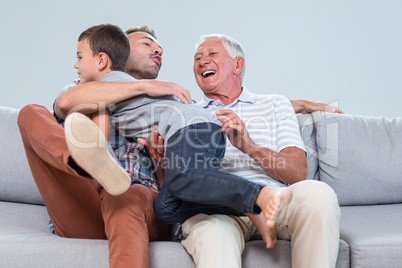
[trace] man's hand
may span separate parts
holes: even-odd
[[[318,102],[314,102],[305,100],[292,100],[290,101],[295,111],[295,113],[309,114],[316,111],[323,111],[327,112],[343,114],[343,111],[342,111],[336,107],[326,104]]]
[[[161,187],[164,181],[164,170],[162,165],[164,162],[164,141],[157,130],[156,126],[154,126],[147,142],[146,140],[141,138],[137,138],[137,140],[140,144],[144,145],[148,153],[149,154],[155,168],[155,172],[160,186]]]
[[[149,137],[148,141],[142,138],[137,138],[137,140],[140,144],[144,145],[146,149],[153,161],[159,162],[163,162],[164,154],[164,141],[162,137],[160,135],[158,131],[156,126],[154,126]]]
[[[249,135],[249,134],[243,121],[231,110],[225,109],[227,110],[220,110],[216,111],[216,115],[218,120],[222,122],[222,131],[226,131],[225,132],[228,138],[232,144],[234,146],[247,155],[253,147],[254,148],[256,145]]]
[[[173,82],[162,81],[152,80],[140,80],[143,82],[147,82],[145,83],[144,84],[144,93],[148,95],[153,97],[166,96],[173,96],[177,97],[181,101],[186,104],[188,104],[192,103],[191,95],[190,94],[188,90],[180,86]]]
[[[223,123],[222,130],[225,131],[231,143],[242,152],[248,155],[258,163],[270,177],[286,184],[291,184],[305,179],[307,174],[307,169],[305,152],[301,148],[292,147],[286,148],[278,152],[273,151],[269,149],[258,145],[251,139],[244,123],[232,110],[220,110],[216,112],[218,120]],[[276,164],[281,162],[281,165]]]

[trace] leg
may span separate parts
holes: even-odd
[[[72,157],[77,164],[94,178],[109,193],[113,195],[118,195],[126,191],[131,186],[131,178],[118,161],[115,155],[98,126],[85,115],[78,113],[72,113],[66,118],[65,125],[65,131],[67,146]]]
[[[64,237],[75,238],[83,238],[106,239],[101,211],[101,202],[98,194],[88,178],[78,175],[76,171],[69,166],[70,155],[67,149],[63,129],[56,121],[50,112],[44,107],[36,105],[27,105],[19,112],[18,123],[27,157],[34,179],[46,206],[50,217],[54,224],[56,234]]]
[[[260,207],[267,226],[270,230],[263,231],[261,224],[261,218],[255,218],[257,217],[252,218],[260,228],[266,236],[268,232],[272,232],[275,227],[276,220],[278,211],[289,204],[292,198],[292,192],[287,188],[273,188],[266,186],[262,187],[256,199],[256,204]],[[267,247],[271,247],[269,244]]]
[[[273,248],[275,245],[277,241],[277,235],[276,228],[275,226],[271,227],[268,227],[265,217],[261,214],[258,215],[246,214],[252,222],[260,234],[265,243],[267,248]]]
[[[289,205],[278,212],[277,226],[278,238],[283,239],[291,240],[292,254],[292,267],[305,267],[320,268],[335,267],[337,258],[339,243],[339,232],[340,210],[336,194],[328,185],[322,182],[309,180],[296,183],[288,187],[293,192],[293,198]]]
[[[153,209],[153,205],[156,195],[150,188],[140,185],[132,185],[126,192],[118,196],[113,196],[105,192],[103,197],[102,206],[102,210],[105,223],[105,228],[107,236],[109,240],[109,257],[110,267],[149,267],[149,241],[164,240],[167,234],[168,226],[157,222]]]
[[[251,213],[259,213],[260,209],[255,204],[256,198],[262,186],[237,176],[224,172],[218,170],[220,162],[224,154],[225,148],[225,138],[221,131],[220,126],[211,124],[207,133],[208,126],[200,127],[201,123],[181,130],[171,137],[167,143],[166,149],[165,160],[166,173],[165,182],[155,204],[155,211],[159,220],[166,223],[181,222],[186,219],[199,213],[212,214],[220,214],[241,215],[246,212]],[[212,136],[216,140],[211,140]],[[169,145],[174,143],[174,147]],[[210,133],[219,133],[217,135]]]
[[[234,217],[223,215],[212,215],[198,214],[185,221],[182,226],[182,233],[183,237],[182,244],[183,246],[193,258],[197,268],[211,268],[215,267],[224,268],[230,268],[241,267],[241,255],[244,249],[246,232],[244,226],[237,221]]]

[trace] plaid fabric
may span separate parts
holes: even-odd
[[[144,146],[133,140],[128,141],[115,129],[110,129],[109,140],[111,146],[115,153],[117,158],[123,167],[131,177],[131,185],[138,184],[151,188],[154,192],[159,193],[159,185],[155,175],[152,162]],[[81,83],[79,80],[75,80],[75,81],[63,88],[60,93],[61,93]],[[53,112],[53,114],[59,124],[64,128],[64,120],[60,118]],[[54,233],[54,226],[51,220],[48,221],[49,228],[52,233]]]
[[[111,129],[109,135],[109,140],[110,144],[122,166],[127,172],[131,177],[131,184],[140,184],[146,186],[150,188],[158,194],[159,189],[159,185],[155,175],[153,165],[151,160],[144,146],[136,141],[132,141],[128,142],[116,129]]]

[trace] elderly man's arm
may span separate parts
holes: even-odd
[[[154,97],[163,96],[175,96],[180,99],[183,103],[190,103],[192,102],[190,94],[188,90],[172,82],[159,81],[155,80],[137,80],[139,81],[127,82],[101,82],[97,81],[85,83],[71,88],[60,94],[56,100],[54,106],[54,111],[56,115],[63,119],[71,112],[80,112],[86,114],[90,114],[107,108],[111,105],[132,97],[144,94]]]
[[[276,152],[264,147],[258,145],[251,139],[243,121],[231,110],[219,110],[216,113],[218,119],[223,123],[222,130],[225,131],[232,145],[251,157],[259,164],[270,177],[287,184],[292,184],[306,179],[307,173],[306,154],[302,149],[294,147],[288,147],[279,152]]]
[[[291,103],[296,114],[297,113],[308,114],[313,112],[316,111],[323,111],[335,113],[343,114],[343,111],[342,111],[338,108],[330,105],[318,102],[314,102],[306,100],[290,100]]]

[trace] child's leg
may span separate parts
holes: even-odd
[[[199,213],[209,214],[222,214],[238,216],[247,213],[259,213],[261,209],[267,221],[268,226],[274,226],[276,213],[280,205],[289,203],[291,198],[291,191],[277,190],[267,186],[262,186],[241,177],[218,170],[225,151],[225,138],[219,126],[214,124],[201,123],[181,129],[167,141],[165,158],[166,162],[165,182],[155,204],[155,211],[159,221],[167,223],[172,223],[182,221]]]
[[[116,158],[105,137],[99,127],[85,115],[78,113],[72,113],[66,118],[65,125],[65,132],[67,144],[70,153],[75,162],[83,169],[87,172],[97,181],[102,185],[107,192],[113,195],[117,195],[121,194],[127,190],[131,184],[131,178],[121,165]]]
[[[257,229],[265,243],[267,248],[273,248],[277,241],[277,234],[275,225],[272,227],[268,227],[267,223],[262,213],[257,215],[246,213],[245,215],[249,217],[252,222]]]
[[[261,186],[240,177],[218,170],[225,151],[225,138],[219,125],[202,123],[183,128],[172,136],[166,143],[165,164],[165,182],[155,203],[155,211],[159,221],[166,223],[180,222],[199,213],[209,214],[222,214],[239,216],[246,212],[253,213],[260,211],[255,207],[254,202]]]
[[[259,206],[266,221],[266,225],[270,228],[274,228],[276,221],[277,217],[277,213],[280,208],[288,205],[292,199],[292,192],[287,188],[272,188],[267,186],[262,187],[257,196],[255,202],[256,205]]]

